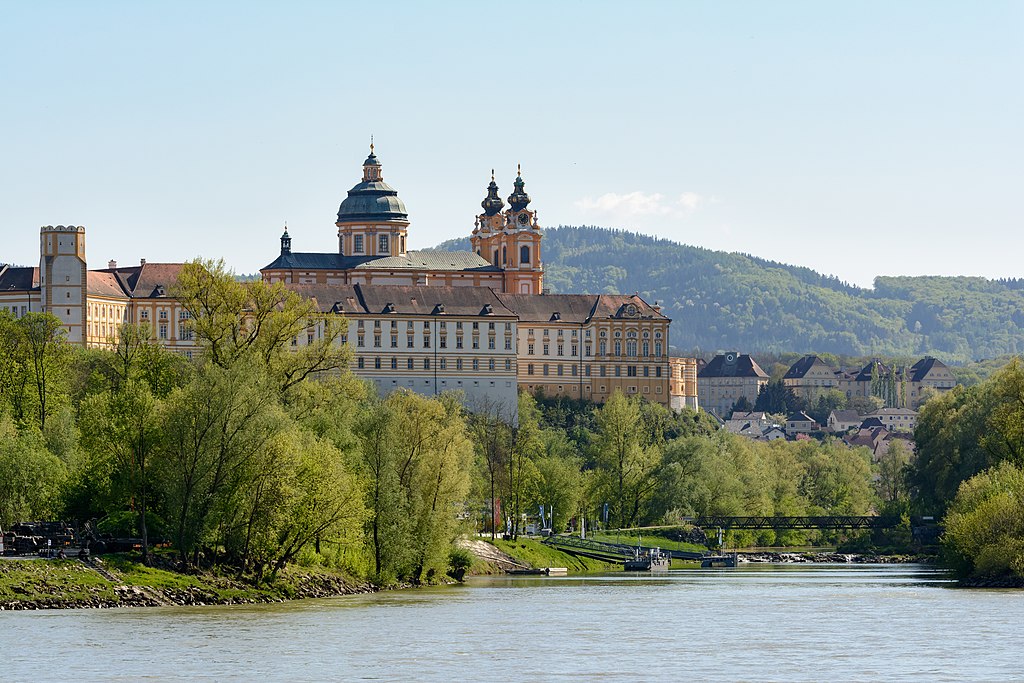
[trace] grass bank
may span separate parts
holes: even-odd
[[[565,567],[572,573],[612,571],[617,569],[621,569],[621,565],[573,555],[533,539],[521,538],[515,541],[496,540],[492,543],[500,550],[516,559],[519,563],[527,565],[533,568],[558,567]]]
[[[373,591],[373,587],[345,575],[320,568],[290,567],[281,572],[275,581],[257,586],[243,579],[213,572],[183,573],[164,568],[149,567],[126,555],[107,555],[96,558],[93,564],[84,564],[76,559],[56,560],[0,560],[0,610],[21,609],[263,603],[310,597],[325,597]]]

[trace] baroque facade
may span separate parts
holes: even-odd
[[[384,182],[382,167],[371,146],[360,182],[349,190],[337,213],[338,252],[324,253],[294,252],[287,228],[280,239],[280,255],[260,271],[264,281],[279,282],[316,303],[324,315],[344,315],[349,327],[342,341],[353,349],[351,370],[384,392],[403,388],[426,394],[460,390],[468,407],[514,411],[517,391],[603,402],[616,390],[676,408],[696,406],[696,365],[694,359],[669,359],[669,319],[638,295],[556,295],[543,292],[542,232],[519,170],[506,208],[493,175],[470,237],[472,252],[413,251],[408,249],[409,215],[396,190]],[[114,344],[121,323],[149,324],[156,342],[190,357],[197,350],[187,311],[170,294],[183,264],[147,263],[121,268],[112,260],[104,270],[88,270],[85,254],[85,229],[81,227],[42,227],[39,268],[0,267],[0,307],[21,316],[30,311],[51,312],[63,321],[70,343],[99,347]],[[308,343],[323,329],[315,322],[293,345]]]

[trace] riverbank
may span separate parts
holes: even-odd
[[[958,579],[957,586],[965,588],[1001,588],[1024,589],[1024,577],[1014,576],[1002,576],[1000,577],[969,577]]]
[[[0,610],[19,610],[97,608],[269,603],[295,599],[330,597],[376,591],[374,586],[322,568],[289,567],[282,571],[274,582],[257,586],[235,577],[208,572],[186,574],[163,568],[148,567],[123,556],[112,555],[94,558],[87,564],[76,559],[54,560],[0,560]]]

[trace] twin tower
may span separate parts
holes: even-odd
[[[499,195],[493,172],[486,197],[481,204],[484,212],[477,216],[470,239],[474,256],[465,252],[450,264],[466,270],[467,274],[457,277],[452,272],[424,273],[424,279],[441,283],[460,283],[491,287],[502,292],[516,294],[541,294],[543,290],[543,268],[541,260],[541,234],[536,213],[529,208],[531,199],[525,191],[520,169],[514,184],[514,190],[508,198],[508,209]],[[362,180],[350,190],[340,206],[337,216],[339,255],[354,258],[362,269],[405,268],[416,267],[430,270],[441,254],[435,252],[421,264],[420,253],[407,251],[408,213],[396,190],[384,182],[382,166],[371,145],[370,154],[364,162]],[[392,284],[399,281],[392,276]],[[282,241],[282,254],[286,247]]]

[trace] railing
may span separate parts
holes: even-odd
[[[836,515],[814,516],[724,516],[708,515],[685,520],[702,529],[714,528],[755,530],[804,529],[815,529],[838,530],[892,528],[899,524],[900,518],[892,516],[850,516]]]

